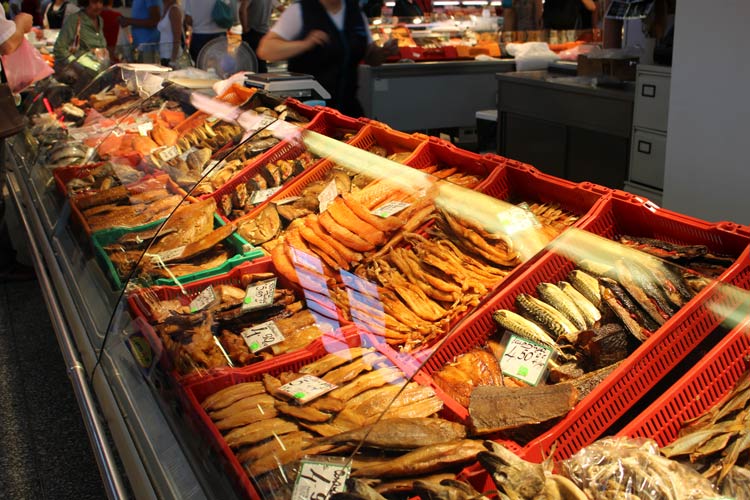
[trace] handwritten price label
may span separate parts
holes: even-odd
[[[329,392],[337,387],[337,386],[319,378],[311,375],[305,375],[293,381],[281,386],[278,390],[292,397],[300,403],[306,403],[320,396]]]
[[[155,260],[159,260],[164,263],[175,260],[182,256],[185,247],[183,246],[168,250],[154,255]]]
[[[167,162],[179,156],[179,151],[176,146],[171,146],[159,152],[160,160]]]
[[[319,204],[319,210],[322,214],[328,207],[335,199],[338,194],[336,185],[335,180],[332,180],[320,193],[318,196]]]
[[[302,459],[300,466],[300,470],[297,476],[291,500],[327,500],[335,493],[345,492],[345,483],[351,472],[350,466],[346,465],[344,460],[338,460],[332,459],[328,460],[322,459]]]
[[[400,212],[412,204],[399,201],[392,201],[386,203],[375,209],[371,213],[380,217],[385,218],[396,214]]]
[[[272,320],[264,323],[256,325],[241,332],[243,338],[251,351],[256,353],[270,346],[283,342],[285,338],[277,326]]]
[[[516,378],[534,386],[538,384],[546,369],[553,352],[550,348],[515,335],[511,335],[501,360],[501,367],[504,374]]]
[[[206,288],[192,300],[190,304],[189,303],[190,312],[193,313],[200,311],[216,303],[218,299],[212,286],[210,285]]]
[[[277,279],[273,278],[268,280],[262,281],[249,285],[246,290],[246,295],[243,301],[242,310],[245,311],[259,309],[271,306],[273,303]]]
[[[259,204],[267,200],[282,188],[280,186],[254,191],[251,198],[251,204]]]
[[[143,136],[148,136],[148,132],[152,130],[153,130],[153,122],[149,121],[146,122],[138,124],[137,128],[140,135]]]

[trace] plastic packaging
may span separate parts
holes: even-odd
[[[559,60],[559,56],[550,50],[546,42],[530,42],[520,44],[510,43],[506,45],[506,49],[509,54],[514,56],[516,65],[516,71],[522,71],[546,69],[549,63]]]
[[[669,498],[688,500],[692,499],[713,498],[718,496],[710,482],[690,467],[664,457],[659,452],[658,445],[652,440],[632,440],[625,438],[606,438],[592,444],[561,463],[563,474],[567,476],[593,500],[609,498],[644,498],[648,499]]]
[[[12,92],[17,93],[21,91],[30,85],[47,77],[53,74],[54,70],[45,62],[38,50],[31,45],[25,37],[17,50],[10,54],[2,56],[2,64],[5,69],[8,84]]]

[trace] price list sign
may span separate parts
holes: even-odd
[[[271,306],[273,303],[277,279],[273,278],[271,279],[250,284],[247,288],[245,297],[243,301],[242,308],[243,311],[255,310]]]
[[[552,349],[548,347],[515,335],[511,335],[500,362],[503,374],[516,378],[534,386],[538,384],[546,371],[548,363],[553,353]]]
[[[306,458],[301,461],[300,470],[297,476],[291,500],[328,500],[333,494],[345,491],[345,483],[351,472],[350,466],[342,459],[337,460],[332,458],[329,460],[323,459]]]
[[[329,392],[337,387],[337,386],[312,375],[305,375],[281,386],[278,390],[293,398],[298,402],[302,404],[306,403],[320,396]]]

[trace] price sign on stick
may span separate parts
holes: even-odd
[[[322,214],[328,207],[335,199],[338,194],[336,185],[335,180],[332,180],[320,193],[318,196],[319,204],[319,210]]]
[[[399,201],[390,201],[371,211],[375,215],[384,218],[394,215],[400,212],[412,204]]]
[[[179,156],[180,152],[176,146],[171,146],[159,152],[160,159],[165,162],[167,162]]]
[[[351,470],[345,459],[332,457],[306,457],[300,461],[300,469],[296,479],[292,496],[292,500],[328,500],[334,493],[345,492],[345,483],[350,474]]]
[[[504,374],[521,380],[531,385],[536,386],[541,379],[547,368],[547,365],[553,353],[552,349],[548,347],[515,335],[511,335],[500,362],[502,370]]]
[[[256,191],[253,192],[251,199],[251,204],[259,204],[264,202],[272,196],[281,189],[281,186],[277,186],[275,187],[269,188]]]
[[[271,279],[250,284],[247,288],[245,297],[243,301],[242,310],[246,311],[268,307],[272,305],[273,303],[277,279],[273,278]]]
[[[219,300],[215,293],[213,286],[210,285],[206,288],[192,300],[189,306],[191,314],[204,309],[214,304]]]
[[[336,388],[337,386],[317,377],[310,375],[305,375],[280,387],[278,390],[292,397],[300,403],[306,403]]]
[[[283,342],[285,338],[277,326],[273,321],[268,321],[243,330],[241,334],[252,353],[256,353],[270,346]]]

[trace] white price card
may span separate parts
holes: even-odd
[[[219,164],[219,160],[210,160],[206,165],[201,173],[202,177],[204,175],[208,175],[209,179],[211,177],[221,169],[212,170]]]
[[[394,215],[400,212],[412,204],[399,201],[390,201],[371,211],[375,215],[384,218]]]
[[[153,122],[149,121],[145,122],[137,125],[138,133],[142,136],[148,136],[148,132],[152,130],[153,130]]]
[[[281,386],[278,390],[293,398],[300,403],[306,403],[320,396],[329,392],[337,387],[337,386],[312,375],[305,375]]]
[[[283,342],[285,338],[277,326],[273,321],[268,321],[243,330],[241,334],[251,352],[256,353],[270,346]]]
[[[345,491],[345,483],[351,472],[351,467],[345,459],[333,457],[302,458],[292,495],[292,500],[328,500],[333,494]]]
[[[247,288],[245,297],[242,306],[242,310],[246,311],[268,307],[272,305],[274,300],[274,295],[277,281],[276,277],[271,279],[250,284]]]
[[[159,152],[160,160],[167,162],[175,158],[179,155],[179,149],[175,146],[171,146]]]
[[[281,189],[281,186],[274,187],[260,190],[254,191],[251,198],[251,204],[259,204],[264,202],[272,196]]]
[[[202,310],[207,308],[215,304],[219,300],[214,290],[213,286],[210,285],[202,291],[191,301],[189,305],[190,313],[195,313]]]
[[[275,199],[274,204],[278,206],[288,204],[298,200],[301,199],[301,196],[290,196],[292,197],[288,197],[281,199],[276,200]]]
[[[336,184],[334,179],[318,194],[319,206],[319,212],[321,213],[325,211],[328,207],[335,199],[338,194]]]
[[[503,373],[507,375],[523,381],[531,385],[536,386],[539,382],[546,371],[547,365],[554,351],[551,348],[515,335],[511,335],[500,362]]]
[[[185,247],[181,245],[181,247],[174,248],[154,255],[154,258],[164,263],[174,260],[178,258],[183,254]]]

